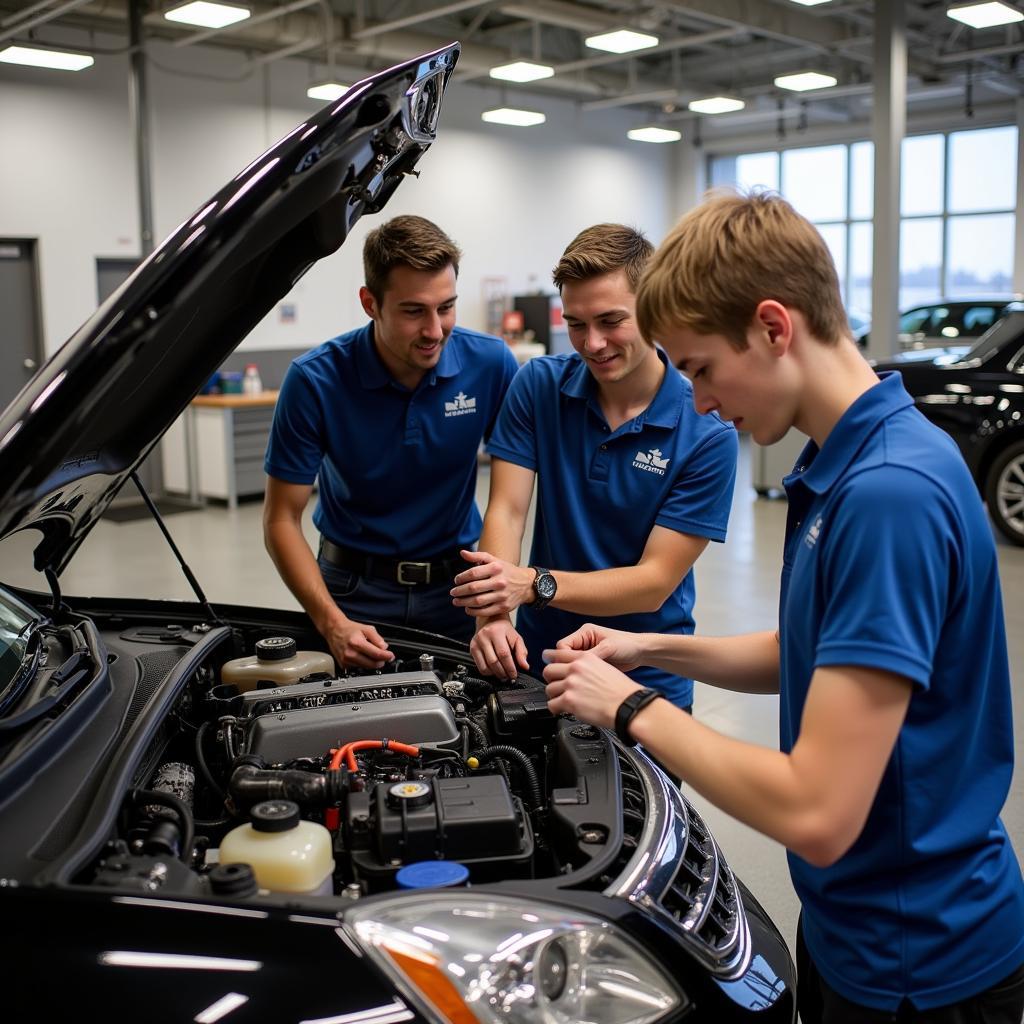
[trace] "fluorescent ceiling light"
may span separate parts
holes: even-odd
[[[626,53],[655,46],[660,42],[656,36],[627,29],[622,29],[588,37],[584,40],[588,47],[614,53]]]
[[[490,77],[503,80],[523,83],[548,78],[554,76],[554,67],[525,61],[518,61],[490,69]]]
[[[94,57],[84,54],[11,45],[0,51],[0,62],[60,70],[79,71],[94,65]]]
[[[745,102],[740,98],[724,96],[714,96],[690,101],[688,105],[688,109],[695,112],[707,114],[719,114],[737,111],[745,108]]]
[[[344,95],[350,87],[334,81],[327,81],[311,85],[307,90],[307,96],[312,99],[327,101],[332,101],[337,99]]]
[[[798,92],[832,87],[837,84],[837,79],[833,76],[813,71],[808,71],[775,77],[774,83],[777,87]]]
[[[985,28],[1019,22],[1024,20],[1024,14],[1004,2],[980,2],[954,6],[947,9],[947,16],[968,25],[973,28]]]
[[[653,126],[628,130],[627,137],[632,140],[654,143],[666,143],[679,141],[682,137],[680,131]]]
[[[174,22],[208,28],[221,28],[248,19],[251,15],[251,10],[246,6],[216,2],[209,0],[194,0],[171,9],[164,14],[165,19]]]
[[[830,2],[830,0],[794,0],[792,1],[803,6],[815,6],[819,5],[823,3]]]
[[[546,117],[543,113],[512,108],[498,108],[482,112],[481,119],[486,122],[514,126],[532,126],[545,123]]]

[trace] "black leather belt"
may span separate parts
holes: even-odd
[[[361,576],[386,580],[408,586],[451,582],[457,574],[468,567],[457,553],[451,553],[428,560],[399,559],[369,554],[339,545],[323,536],[320,546],[320,556],[333,565]]]

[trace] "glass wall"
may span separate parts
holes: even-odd
[[[903,140],[901,166],[900,309],[937,299],[1008,294],[1012,288],[1015,222],[1017,131],[1015,125],[909,137]],[[777,190],[818,226],[835,260],[850,318],[870,318],[871,294],[873,183],[873,143],[863,142],[711,157],[710,184]]]

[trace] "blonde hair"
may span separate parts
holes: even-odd
[[[825,242],[815,227],[778,194],[768,192],[740,193],[731,189],[711,192],[703,203],[680,220],[651,259],[637,289],[637,318],[640,331],[651,339],[674,327],[686,327],[702,334],[722,334],[738,351],[748,348],[747,333],[760,302],[771,298],[802,313],[813,336],[826,343],[837,343],[848,329],[835,266]]]
[[[451,265],[457,277],[461,252],[453,240],[431,221],[417,215],[401,215],[393,218],[371,231],[366,237],[363,250],[364,276],[365,284],[378,303],[382,301],[389,273],[396,266],[407,266],[415,270],[439,271]]]
[[[639,230],[619,224],[603,223],[588,228],[581,232],[570,242],[553,271],[553,282],[560,291],[567,281],[582,281],[621,269],[625,271],[631,291],[635,292],[641,275],[654,250],[653,246]]]

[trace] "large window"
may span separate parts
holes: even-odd
[[[957,298],[1008,294],[1012,286],[1015,221],[1017,129],[1012,126],[907,137],[903,142],[901,159],[900,308],[944,297]],[[816,224],[834,257],[846,305],[854,316],[870,316],[871,293],[873,186],[873,143],[864,140],[853,144],[800,148],[711,158],[710,177],[713,185],[730,184],[748,190],[757,186],[779,191]]]

